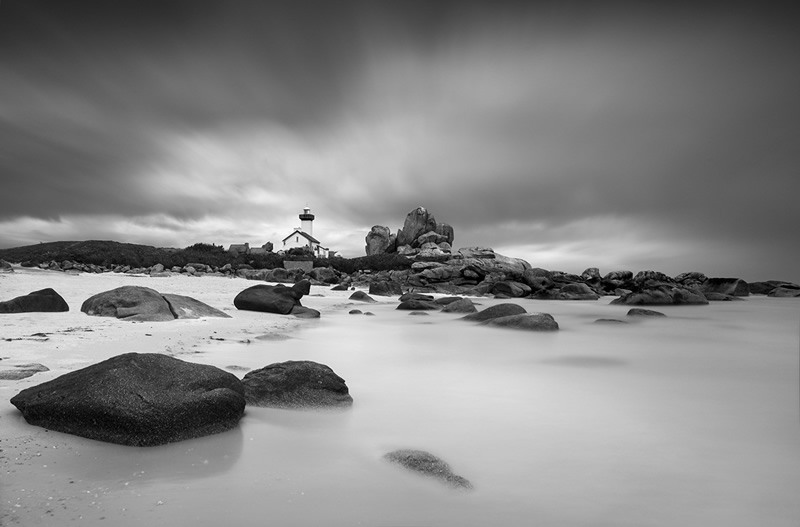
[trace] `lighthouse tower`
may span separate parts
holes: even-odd
[[[303,212],[298,216],[301,221],[301,230],[309,235],[313,236],[313,221],[316,217],[310,212],[310,208],[306,206],[303,210]]]

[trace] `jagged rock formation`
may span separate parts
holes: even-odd
[[[434,260],[447,257],[451,250],[454,239],[454,228],[447,223],[437,223],[434,216],[423,207],[418,207],[408,213],[402,228],[398,229],[397,234],[391,234],[389,227],[377,225],[372,227],[365,240],[366,244],[365,250],[367,255],[383,254],[396,252],[408,256],[418,256]]]

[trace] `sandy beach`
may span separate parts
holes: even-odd
[[[480,525],[795,526],[800,519],[800,433],[798,406],[798,374],[800,299],[749,297],[743,301],[663,308],[667,318],[613,326],[593,323],[600,317],[624,318],[628,307],[607,305],[611,298],[572,302],[516,300],[530,312],[550,312],[562,327],[558,333],[544,334],[478,327],[441,312],[419,317],[395,310],[397,297],[379,297],[374,305],[347,300],[351,292],[315,286],[301,303],[322,312],[318,321],[236,310],[233,296],[256,282],[233,278],[176,276],[161,278],[108,273],[76,275],[16,267],[14,273],[0,275],[0,301],[51,286],[68,301],[70,312],[0,315],[0,369],[37,362],[50,369],[21,380],[0,380],[0,525],[221,525]],[[163,353],[188,361],[214,365],[241,377],[246,371],[284,360],[312,360],[326,364],[346,380],[355,405],[345,412],[307,412],[248,407],[237,429],[221,434],[149,449],[112,445],[30,426],[8,400],[21,390],[119,354],[133,351]],[[231,315],[230,319],[177,320],[170,322],[130,322],[80,313],[80,303],[93,294],[130,284],[193,297]],[[380,457],[395,448],[422,448],[441,456],[476,486],[472,492],[458,492],[387,464]],[[476,297],[480,309],[505,301]],[[348,315],[353,308],[372,311],[376,317]]]

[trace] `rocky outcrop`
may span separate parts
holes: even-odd
[[[446,223],[437,223],[434,216],[423,207],[418,207],[408,213],[405,219],[403,227],[399,229],[396,234],[392,234],[389,228],[381,225],[374,225],[365,238],[365,251],[367,255],[373,255],[397,252],[402,255],[415,256],[428,261],[437,261],[448,257],[454,240],[454,228]]]
[[[420,450],[407,450],[397,450],[386,454],[382,457],[391,463],[396,464],[421,475],[433,478],[447,485],[457,489],[469,490],[473,488],[472,484],[466,479],[461,476],[454,474],[449,464],[439,458],[428,452]]]
[[[244,387],[247,404],[255,406],[292,409],[337,408],[352,406],[353,401],[345,381],[326,365],[310,361],[289,361],[272,364],[260,369],[248,372],[241,381]]]
[[[64,312],[69,311],[69,307],[65,300],[52,288],[46,288],[6,301],[0,302],[0,313],[50,312]]]
[[[12,265],[8,262],[2,259],[0,259],[0,273],[13,273],[14,271]]]
[[[536,331],[554,331],[559,329],[559,325],[551,315],[546,313],[527,313],[521,314],[492,318],[482,322],[483,325],[506,328]]]
[[[237,377],[213,366],[190,363],[156,353],[127,353],[70,373],[22,391],[10,400],[19,409],[28,423],[49,429],[102,441],[133,446],[153,446],[217,433],[232,429],[242,417],[245,405],[244,387]]]
[[[278,314],[291,314],[295,306],[301,306],[300,300],[304,295],[305,287],[297,285],[290,287],[279,284],[274,286],[263,284],[259,284],[246,289],[240,292],[234,299],[234,304],[237,309],[271,313]]]
[[[84,301],[81,307],[81,311],[91,316],[107,316],[132,321],[168,321],[182,318],[195,319],[203,317],[231,318],[227,314],[193,298],[181,295],[162,294],[153,289],[140,286],[123,286],[115,289],[96,294]]]

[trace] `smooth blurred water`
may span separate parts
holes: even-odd
[[[800,300],[751,297],[743,301],[697,306],[657,308],[669,317],[629,320],[626,307],[608,305],[608,298],[595,302],[518,301],[529,311],[551,312],[562,328],[555,334],[480,327],[440,312],[418,317],[394,310],[395,303],[327,306],[320,321],[311,321],[289,339],[252,339],[250,344],[211,341],[202,351],[205,362],[254,368],[285,360],[313,360],[329,365],[346,380],[355,402],[350,411],[310,412],[248,408],[239,429],[226,434],[150,449],[133,449],[84,441],[78,455],[62,461],[58,470],[106,488],[104,503],[116,525],[139,525],[144,516],[151,525],[412,526],[440,525],[651,526],[794,526],[800,524]],[[476,487],[472,492],[457,492],[381,461],[382,454],[398,448],[419,448],[440,456]],[[628,319],[630,324],[596,324],[596,318]],[[352,307],[375,312],[375,317],[347,315]],[[501,301],[481,300],[483,308]],[[311,296],[303,304],[316,307]]]

